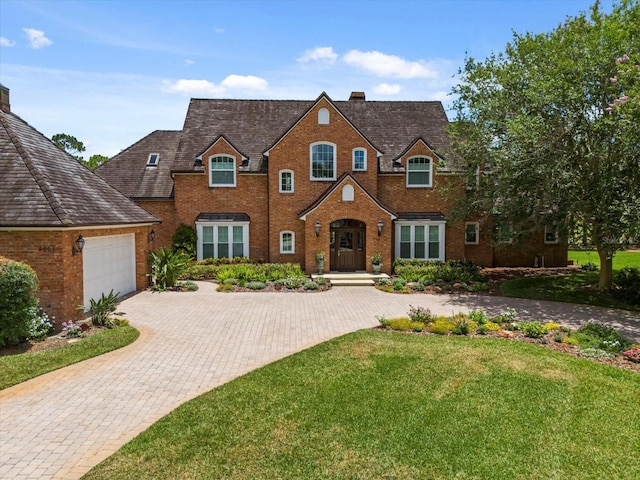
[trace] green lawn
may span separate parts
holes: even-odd
[[[87,474],[86,479],[224,479],[525,479],[640,479],[640,456],[629,453],[640,451],[640,410],[636,401],[640,396],[640,374],[551,351],[532,344],[492,339],[408,335],[366,330],[335,339],[245,375],[177,408]]]
[[[78,341],[78,342],[57,348],[38,352],[0,357],[0,390],[43,374],[78,362],[128,345],[138,338],[139,332],[134,327],[126,326],[104,331]]]
[[[579,271],[573,274],[522,278],[506,281],[500,285],[500,290],[503,295],[511,297],[526,298],[542,300],[548,300],[631,310],[638,310],[638,306],[633,306],[618,299],[605,292],[600,292],[595,289],[598,284],[599,271],[589,272]],[[616,253],[613,260],[614,273],[625,267],[640,267],[640,251],[625,251]],[[574,260],[575,264],[582,265],[590,262],[599,266],[599,258],[596,251],[582,251],[570,250],[568,258]]]

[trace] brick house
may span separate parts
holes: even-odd
[[[123,295],[147,287],[147,260],[152,228],[160,221],[112,187],[75,159],[55,146],[51,141],[10,111],[9,90],[1,85],[2,107],[0,114],[0,210],[0,256],[27,263],[36,271],[39,283],[38,295],[41,307],[51,316],[55,316],[58,328],[63,320],[83,318],[83,313],[76,308],[80,305],[88,306],[90,300],[113,290]]]
[[[298,262],[309,274],[316,270],[315,253],[326,252],[325,271],[371,271],[370,255],[381,252],[384,271],[390,274],[395,257],[433,260],[468,259],[486,266],[532,266],[536,257],[547,265],[566,265],[567,249],[553,231],[541,232],[516,245],[498,250],[492,246],[491,219],[454,222],[449,218],[454,197],[466,194],[458,171],[446,161],[450,143],[445,131],[448,121],[441,102],[407,102],[367,101],[363,92],[353,92],[348,101],[334,101],[324,92],[315,101],[192,99],[181,131],[155,131],[112,158],[96,171],[101,177],[163,222],[157,229],[157,245],[170,245],[173,233],[181,222],[197,229],[197,258],[245,256],[276,262]]]

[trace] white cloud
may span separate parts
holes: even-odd
[[[195,64],[195,61],[190,59],[186,59],[185,62],[186,65],[191,65]]]
[[[26,34],[29,42],[29,46],[34,49],[38,49],[47,46],[51,45],[53,42],[45,36],[44,32],[35,29],[27,28],[23,28],[23,30]]]
[[[428,99],[431,100],[436,101],[440,101],[444,103],[451,102],[452,98],[450,93],[446,91],[437,91],[428,95]]]
[[[216,34],[221,34],[225,32],[225,29],[217,27],[213,29]]]
[[[407,79],[418,78],[436,78],[438,75],[437,71],[428,66],[424,61],[408,61],[397,56],[393,55],[389,55],[376,51],[363,52],[358,50],[351,50],[344,55],[343,59],[347,64],[359,67],[382,77],[391,77]]]
[[[307,63],[313,61],[328,63],[333,64],[338,56],[334,51],[332,47],[318,47],[314,49],[307,49],[302,56],[296,59],[300,63]]]
[[[258,77],[252,76],[229,75],[218,85],[207,80],[196,80],[180,79],[173,83],[164,80],[164,90],[173,93],[180,93],[192,96],[207,96],[218,97],[226,94],[230,90],[264,91],[268,88],[268,84],[266,80]]]
[[[12,47],[16,45],[15,41],[13,41],[7,38],[3,37],[0,36],[0,46],[5,47]]]
[[[374,92],[381,95],[395,95],[399,93],[402,89],[400,85],[396,84],[391,84],[383,83],[378,85],[373,88]]]

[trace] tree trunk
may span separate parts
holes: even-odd
[[[598,290],[606,290],[610,289],[612,285],[613,273],[612,266],[613,252],[606,248],[598,248],[598,253],[600,260],[600,266],[599,281]]]

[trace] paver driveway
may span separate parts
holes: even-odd
[[[0,392],[0,479],[78,478],[125,443],[183,402],[260,366],[326,340],[352,331],[377,325],[376,315],[397,316],[406,314],[410,304],[428,307],[436,314],[446,314],[481,307],[492,314],[506,307],[514,307],[521,316],[576,325],[590,318],[607,321],[619,327],[631,338],[640,343],[640,318],[630,313],[583,306],[482,296],[394,295],[363,287],[339,287],[323,293],[216,293],[212,284],[200,282],[198,292],[141,293],[123,301],[120,307],[142,335],[135,343],[120,350],[61,369]]]

